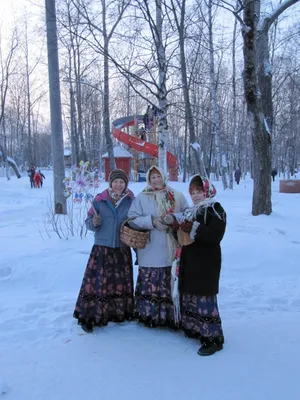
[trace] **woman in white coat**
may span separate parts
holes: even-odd
[[[162,170],[155,166],[152,166],[147,173],[147,181],[148,185],[133,201],[128,213],[128,218],[134,218],[134,223],[138,228],[150,230],[150,239],[144,249],[138,249],[138,259],[139,269],[135,294],[135,317],[146,325],[152,327],[168,325],[174,329],[177,325],[174,319],[174,315],[173,304],[171,294],[171,266],[174,259],[177,246],[178,245],[172,233],[172,228],[164,223],[164,218],[167,214],[172,213],[180,212],[189,206],[187,201],[182,193],[178,192],[166,185],[165,178]]]

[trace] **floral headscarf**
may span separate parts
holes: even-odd
[[[118,207],[118,205],[122,202],[120,201],[130,193],[129,189],[125,189],[125,191],[120,194],[118,194],[115,192],[110,188],[108,188],[108,195],[111,202],[114,206],[114,207]]]
[[[202,177],[198,174],[193,176],[190,182],[189,187],[190,195],[193,189],[197,189],[203,191],[205,196],[205,199],[199,203],[185,210],[183,214],[183,219],[190,220],[194,220],[199,212],[204,212],[204,219],[206,222],[207,211],[208,207],[211,207],[218,218],[222,220],[225,218],[225,214],[220,214],[216,211],[215,206],[215,200],[214,198],[217,192],[215,186],[211,183],[209,179]]]
[[[159,216],[163,216],[168,213],[174,213],[176,203],[174,190],[166,185],[166,178],[163,172],[160,168],[156,166],[151,166],[146,175],[146,179],[148,186],[141,192],[154,196],[155,201],[157,202],[158,206]],[[163,187],[158,189],[152,187],[150,181],[150,176],[152,171],[156,170],[163,178]]]
[[[211,183],[209,179],[202,177],[198,174],[193,176],[190,182],[189,187],[190,194],[194,187],[195,188],[204,192],[205,198],[206,199],[211,199],[215,196],[217,192],[215,186]]]

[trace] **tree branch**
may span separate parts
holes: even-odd
[[[259,24],[258,29],[259,31],[268,32],[269,29],[274,22],[286,9],[295,4],[300,0],[286,0],[281,4],[267,17],[263,19],[262,20],[261,24]]]

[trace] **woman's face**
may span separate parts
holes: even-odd
[[[205,199],[205,193],[201,190],[197,189],[193,189],[190,194],[194,205],[198,205],[199,203]]]
[[[150,182],[151,186],[155,189],[161,189],[163,186],[163,179],[160,173],[159,173],[155,171],[154,172],[150,174]]]
[[[126,184],[124,180],[119,178],[114,180],[113,179],[111,186],[112,184],[112,189],[115,193],[119,194],[119,195],[123,193],[126,187]]]

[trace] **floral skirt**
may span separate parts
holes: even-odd
[[[87,265],[73,316],[78,319],[78,324],[89,326],[103,326],[110,322],[121,322],[133,318],[133,273],[132,258],[130,248],[111,248],[94,245],[91,252]]]
[[[186,294],[183,293],[182,298],[181,305],[182,327],[186,336],[198,339],[202,342],[209,340],[210,341],[216,340],[223,344],[224,343],[224,339],[221,321],[218,308],[217,300],[217,296],[201,296]]]
[[[174,312],[173,303],[171,295],[171,267],[139,267],[136,287],[135,292],[135,317],[146,325],[151,327],[164,326],[168,326],[174,329],[178,328],[174,320]]]

